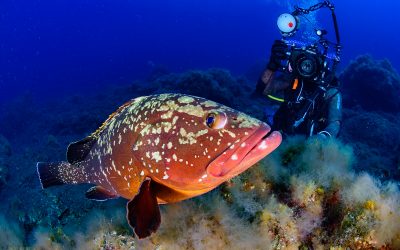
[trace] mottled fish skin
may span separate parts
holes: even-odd
[[[79,164],[83,167],[82,173],[88,183],[99,185],[120,196],[130,199],[136,195],[141,184],[145,178],[150,178],[159,184],[182,194],[178,197],[173,197],[161,192],[157,197],[160,203],[173,202],[195,196],[206,192],[250,167],[240,161],[234,153],[236,149],[246,146],[246,140],[262,127],[269,131],[268,125],[245,114],[222,105],[199,97],[177,94],[162,94],[136,98],[124,105],[104,123],[102,127],[92,135],[97,139],[86,159]],[[228,151],[232,152],[229,156],[229,160],[236,169],[222,176],[212,176],[207,169],[213,161],[226,157]],[[212,114],[223,114],[228,118],[224,128],[210,128],[206,123],[207,115]],[[264,142],[259,146],[260,150],[270,146],[270,151],[261,156],[261,158],[277,147],[281,142],[280,133],[273,133],[270,137],[273,145],[268,145]],[[252,165],[260,159],[251,160]]]

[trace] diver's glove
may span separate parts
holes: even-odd
[[[284,41],[280,40],[275,40],[273,45],[272,45],[270,58],[266,68],[272,71],[276,71],[280,69],[281,67],[281,61],[284,60],[288,59],[287,50],[288,52],[288,46]]]
[[[315,136],[316,139],[322,141],[324,141],[330,139],[332,137],[330,133],[326,131],[322,131],[318,133]]]

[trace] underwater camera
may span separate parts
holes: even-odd
[[[293,72],[296,78],[307,79],[313,79],[317,80],[319,77],[319,73],[322,70],[324,62],[324,57],[319,53],[318,49],[314,47],[304,48],[298,48],[293,46],[290,53],[289,62],[292,69],[288,69]]]
[[[286,64],[281,67],[281,71],[287,71],[293,74],[295,78],[310,81],[314,81],[321,84],[328,82],[325,80],[328,75],[335,72],[336,66],[340,61],[341,49],[339,31],[333,4],[328,1],[325,1],[312,6],[307,9],[299,8],[297,5],[294,12],[290,13],[285,13],[279,16],[277,21],[277,25],[281,33],[284,42],[288,47]],[[314,29],[315,33],[318,37],[317,41],[311,44],[307,44],[303,42],[289,39],[294,36],[299,29],[300,20],[299,16],[305,16],[322,8],[328,8],[331,12],[336,38],[336,43],[331,42],[326,39],[325,36],[328,32],[323,29]]]

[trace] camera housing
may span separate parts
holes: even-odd
[[[323,1],[307,8],[306,9],[295,6],[295,10],[291,13],[285,13],[279,16],[277,21],[277,25],[282,36],[282,40],[288,45],[288,51],[286,51],[287,58],[283,60],[287,63],[279,68],[282,71],[287,71],[292,74],[299,80],[314,82],[319,85],[326,85],[335,73],[337,64],[340,62],[341,48],[339,31],[334,5],[329,1]],[[314,44],[308,45],[298,41],[288,39],[296,34],[300,26],[300,21],[299,16],[304,16],[323,8],[328,8],[331,12],[332,19],[336,38],[336,44],[326,39],[327,30],[319,28],[315,28],[316,35],[318,36],[318,40]],[[333,55],[330,53],[334,50]]]
[[[289,57],[288,62],[293,73],[296,78],[306,80],[310,80],[317,81],[322,78],[322,73],[324,72],[323,67],[324,69],[324,56],[320,53],[316,47],[312,46],[300,48],[292,46],[289,53]]]

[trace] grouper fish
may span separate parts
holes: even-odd
[[[243,113],[204,98],[179,94],[161,94],[136,98],[126,103],[110,116],[99,129],[83,140],[69,144],[67,151],[67,161],[54,163],[37,162],[37,169],[42,187],[46,188],[55,185],[89,183],[95,185],[86,192],[87,199],[104,200],[120,197],[130,200],[127,204],[127,221],[139,238],[148,237],[159,228],[161,220],[159,204],[173,203],[206,193],[224,182],[246,170],[278,147],[282,139],[279,132],[272,132],[268,125]]]

